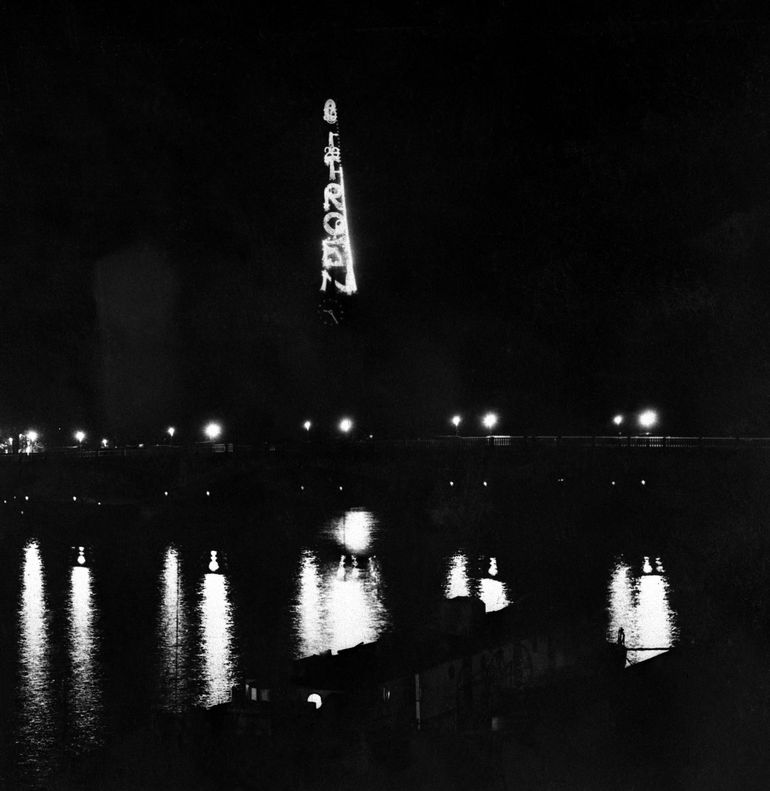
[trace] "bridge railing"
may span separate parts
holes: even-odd
[[[138,458],[156,456],[210,456],[220,454],[233,454],[248,456],[289,452],[303,454],[345,451],[349,449],[366,450],[390,450],[453,449],[468,450],[487,447],[518,449],[576,449],[580,448],[657,450],[674,449],[721,449],[725,450],[770,449],[770,437],[635,435],[510,435],[464,436],[447,435],[434,437],[418,438],[363,440],[345,439],[299,443],[246,445],[230,443],[199,443],[187,445],[155,445],[110,447],[48,447],[42,452],[29,455],[14,453],[0,455],[0,463],[50,456],[87,459]]]

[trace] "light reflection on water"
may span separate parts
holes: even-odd
[[[233,615],[228,582],[224,574],[206,573],[199,587],[200,643],[198,649],[201,688],[197,704],[208,707],[228,701],[236,678],[236,664],[233,645]]]
[[[476,578],[471,577],[468,572],[468,557],[465,553],[457,552],[449,561],[444,589],[445,597],[449,598],[473,596],[481,599],[485,606],[486,612],[494,612],[502,609],[510,604],[507,587],[501,580],[494,579],[498,572],[497,558],[491,557],[489,561],[487,575]]]
[[[326,533],[333,538],[343,552],[337,560],[321,561],[315,551],[306,548],[301,552],[297,577],[297,590],[293,610],[293,620],[296,647],[295,652],[298,657],[316,654],[328,650],[334,652],[357,645],[377,640],[389,623],[389,615],[382,599],[380,587],[381,580],[379,562],[374,555],[368,557],[364,554],[370,549],[377,522],[371,512],[353,508],[331,523]]]
[[[609,616],[608,639],[613,642],[617,640],[618,630],[622,628],[625,633],[625,642],[628,647],[628,663],[634,663],[646,660],[664,652],[676,643],[678,636],[676,613],[672,610],[669,600],[669,582],[658,557],[652,564],[649,557],[645,557],[637,570],[620,558],[612,569],[608,591],[608,610]]]
[[[320,563],[316,554],[310,550],[304,550],[301,555],[297,594],[294,609],[294,623],[298,657],[307,656],[330,650],[334,653],[340,650],[376,640],[389,623],[389,616],[380,595],[380,575],[377,558],[371,557],[365,566],[354,566],[352,556],[344,556],[337,562]]]
[[[188,609],[182,582],[182,562],[177,549],[173,546],[166,549],[161,577],[161,595],[158,631],[160,666],[160,703],[162,708],[169,711],[178,711],[189,702],[188,679],[189,636],[188,629]]]
[[[74,751],[79,752],[93,748],[101,743],[102,695],[97,658],[98,638],[96,631],[97,610],[93,595],[91,569],[85,565],[71,568],[68,608],[68,632],[71,675],[68,696],[70,717],[69,744]]]
[[[41,779],[45,774],[44,765],[39,758],[51,750],[54,743],[48,616],[45,580],[39,547],[37,541],[29,541],[25,546],[21,577],[21,600],[19,610],[19,726],[16,740],[20,762],[26,773]]]

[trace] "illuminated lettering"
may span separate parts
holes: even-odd
[[[346,267],[344,247],[325,240],[322,243],[322,264],[325,269],[337,267]]]
[[[336,104],[333,99],[328,99],[324,106],[324,112],[323,116],[325,121],[330,124],[335,124],[337,121],[337,115]]]
[[[324,150],[324,162],[329,168],[329,176],[330,180],[334,181],[339,173],[341,169],[335,169],[333,165],[341,163],[340,147],[334,142],[335,133],[329,132],[329,143]]]
[[[338,183],[329,183],[324,190],[324,209],[327,213],[332,205],[338,211],[344,211],[343,200],[343,193],[341,185]]]
[[[329,169],[329,181],[324,190],[324,206],[323,229],[326,237],[322,240],[322,276],[320,290],[325,292],[329,283],[333,282],[339,291],[349,294],[356,293],[357,287],[353,267],[353,259],[347,222],[343,172],[338,130],[336,128],[328,132],[328,144],[324,149],[324,163]],[[335,128],[338,120],[336,104],[330,98],[324,105],[324,120]],[[344,281],[340,282],[331,276],[329,270],[344,270]]]
[[[325,215],[323,225],[324,229],[329,236],[336,237],[345,233],[346,227],[345,218],[342,212],[329,212]]]

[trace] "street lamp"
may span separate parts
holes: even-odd
[[[483,417],[482,422],[485,428],[491,431],[498,422],[498,418],[496,414],[490,412]]]
[[[352,420],[349,418],[343,418],[339,424],[339,430],[344,433],[347,434],[352,430],[353,424]]]
[[[222,429],[220,424],[212,422],[207,424],[204,431],[209,440],[214,441],[220,436]]]
[[[657,422],[658,418],[657,413],[653,410],[649,409],[644,411],[640,414],[638,419],[641,427],[649,431]]]
[[[174,436],[176,431],[175,427],[168,427],[166,431],[166,432],[172,440]]]
[[[306,420],[303,424],[303,428],[308,432],[310,431],[312,424],[310,420]]]
[[[455,435],[457,436],[459,432],[459,426],[462,420],[461,416],[457,415],[456,415],[452,417],[451,422],[454,425],[455,429]]]
[[[624,420],[623,416],[618,414],[618,415],[614,416],[612,420],[615,426],[620,427]]]
[[[81,430],[79,430],[74,433],[74,437],[81,447],[83,442],[86,437],[86,434]]]

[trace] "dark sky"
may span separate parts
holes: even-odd
[[[770,266],[770,37],[765,26],[724,18],[717,2],[699,16],[668,18],[635,12],[567,18],[554,3],[525,18],[514,4],[499,3],[473,18],[416,2],[402,14],[363,2],[353,17],[319,8],[311,18],[290,4],[268,12],[253,4],[206,11],[184,4],[128,9],[120,19],[102,7],[69,3],[50,13],[0,6],[4,42],[0,83],[0,430],[35,424],[51,436],[80,422],[95,434],[149,439],[170,420],[190,434],[208,416],[220,416],[237,439],[290,436],[307,416],[324,425],[348,410],[367,433],[427,435],[446,431],[449,415],[458,410],[471,422],[488,407],[500,410],[503,432],[602,432],[614,412],[656,406],[667,433],[770,432]],[[322,106],[330,95],[338,102],[349,214],[360,288],[343,327],[325,327],[316,316],[324,177]]]

